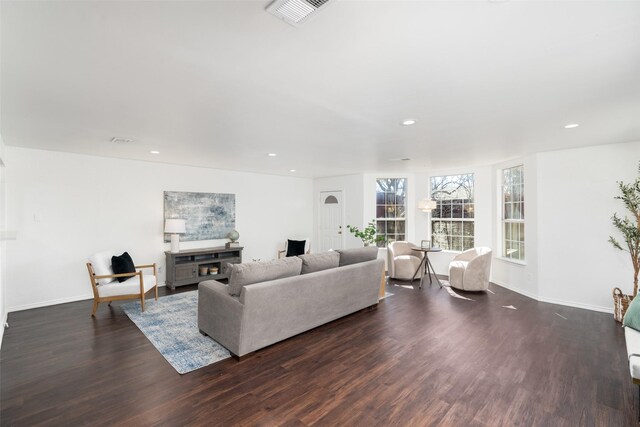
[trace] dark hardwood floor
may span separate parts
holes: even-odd
[[[378,310],[356,313],[257,352],[252,358],[239,362],[229,359],[182,376],[176,372],[114,302],[112,309],[101,304],[96,319],[90,318],[91,300],[10,314],[0,354],[1,408],[1,426],[152,425],[372,426],[377,425],[426,426],[635,426],[635,391],[628,373],[623,330],[609,315],[537,302],[492,284],[493,294],[465,294],[476,301],[458,300],[436,285],[419,290],[401,281],[387,286],[395,295],[380,302]],[[513,304],[517,310],[500,307]]]

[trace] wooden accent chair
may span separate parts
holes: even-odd
[[[300,241],[305,241],[304,252],[304,254],[309,254],[310,252],[310,239],[308,238],[291,238],[293,239],[288,239],[284,244],[284,249],[280,250],[278,250],[278,259],[285,257],[288,251],[288,244],[289,240]]]
[[[145,307],[145,295],[155,289],[155,300],[158,300],[158,294],[156,264],[136,265],[136,273],[113,274],[111,267],[111,256],[107,251],[91,256],[90,262],[86,263],[89,274],[94,296],[93,308],[91,316],[95,316],[99,303],[106,302],[110,305],[112,301],[120,300],[135,299],[139,298],[141,303],[141,309],[144,313]],[[145,267],[153,270],[153,274],[144,275],[142,271]],[[131,277],[123,282],[118,282],[117,277]]]

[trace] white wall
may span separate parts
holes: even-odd
[[[417,210],[418,201],[429,194],[430,176],[475,173],[475,246],[490,246],[494,251],[491,281],[538,300],[607,312],[612,312],[611,289],[617,285],[627,292],[632,292],[632,269],[628,254],[614,249],[607,241],[609,235],[618,235],[610,220],[613,212],[625,213],[621,202],[613,199],[617,192],[616,180],[629,182],[635,179],[640,158],[640,142],[635,142],[539,153],[489,166],[429,171],[422,173],[367,174],[317,179],[314,183],[314,192],[324,189],[348,189],[358,195],[347,201],[349,219],[358,217],[362,225],[375,216],[375,179],[379,177],[408,177],[407,240],[418,243],[423,239],[430,239],[429,216]],[[526,261],[519,263],[501,258],[501,169],[524,164],[525,182],[525,229]],[[454,252],[444,252],[429,255],[437,273],[446,275]],[[350,239],[348,247],[361,246],[358,239]]]
[[[640,142],[607,145],[542,153],[537,154],[538,172],[539,293],[541,300],[605,311],[612,311],[611,289],[616,286],[631,294],[633,273],[629,254],[615,249],[607,241],[610,235],[621,237],[610,221],[612,213],[627,214],[622,202],[613,198],[619,194],[616,181],[632,182],[637,177],[640,154]]]
[[[492,195],[493,199],[492,222],[492,246],[494,253],[491,278],[493,282],[533,298],[538,298],[539,293],[538,282],[538,210],[537,161],[536,156],[532,155],[494,165],[493,172],[493,182]],[[521,262],[508,259],[502,257],[502,169],[523,165],[524,169],[525,214],[525,260]]]
[[[274,259],[288,235],[309,235],[313,232],[312,181],[308,179],[275,176],[97,157],[56,152],[6,147],[6,157],[10,166],[7,170],[8,226],[18,231],[18,240],[8,242],[6,300],[9,311],[93,297],[85,264],[88,255],[103,250],[112,250],[115,254],[128,250],[135,262],[155,262],[164,267],[164,251],[169,249],[169,244],[163,242],[163,191],[236,193],[236,227],[240,234],[240,243],[245,247],[243,259]],[[182,242],[181,249],[222,245],[222,241]],[[158,280],[163,284],[165,276],[163,268]]]
[[[5,240],[7,237],[6,226],[6,215],[7,211],[6,198],[6,174],[5,147],[0,134],[0,323],[0,346],[1,346],[4,328],[7,318],[5,291],[6,285],[6,249],[7,245]]]

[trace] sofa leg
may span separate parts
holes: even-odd
[[[230,353],[232,358],[237,362],[245,361],[247,359],[251,358],[255,353],[256,352],[252,352],[241,356],[235,355],[234,353]]]

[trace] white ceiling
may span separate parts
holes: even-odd
[[[363,172],[416,171],[491,163],[537,151],[640,140],[640,2],[505,2],[333,1],[300,28],[292,27],[263,11],[270,1],[130,2],[1,1],[1,133],[7,145],[209,167],[311,177]],[[135,139],[131,145],[118,145],[109,141],[114,136]],[[405,118],[417,118],[418,124],[405,128],[398,123]],[[564,124],[579,123],[581,127],[566,131]],[[392,161],[407,156],[411,162]]]

